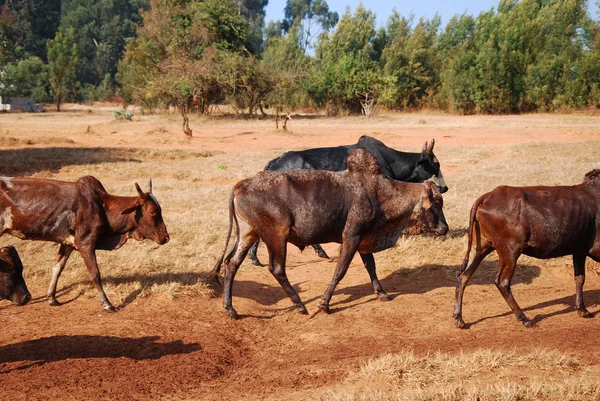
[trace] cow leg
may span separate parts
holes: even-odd
[[[573,255],[574,274],[576,285],[576,296],[575,305],[579,316],[586,318],[591,318],[592,314],[586,309],[583,298],[583,288],[585,281],[585,267],[586,255]]]
[[[497,249],[499,257],[499,269],[495,280],[495,284],[506,301],[515,314],[516,318],[523,323],[524,327],[533,327],[534,323],[527,317],[517,303],[512,294],[510,286],[516,265],[516,262],[521,253],[511,249]]]
[[[232,305],[232,291],[233,281],[239,267],[242,263],[252,245],[258,242],[258,236],[244,221],[240,220],[238,223],[238,235],[234,247],[225,260],[225,273],[223,289],[223,297],[224,307],[227,313],[231,318],[236,319],[239,317]]]
[[[382,287],[380,283],[376,274],[376,267],[373,255],[371,252],[366,254],[360,254],[362,260],[367,271],[368,272],[375,292],[381,301],[388,301],[391,299],[389,295]]]
[[[118,309],[111,304],[104,291],[102,285],[101,276],[98,268],[96,255],[95,253],[95,249],[87,249],[83,247],[79,247],[80,253],[83,259],[91,279],[94,285],[99,293],[99,297],[101,305],[106,311],[111,312],[116,312]]]
[[[319,244],[316,244],[312,245],[313,248],[318,255],[320,257],[326,259],[330,259],[330,258],[324,250]]]
[[[249,252],[249,256],[251,260],[253,265],[257,266],[262,267],[263,265],[259,260],[257,256],[257,252],[260,240],[257,240],[251,247]]]
[[[485,257],[491,253],[494,249],[491,245],[486,245],[482,248],[478,247],[472,261],[467,268],[457,275],[457,279],[455,295],[455,306],[453,314],[458,328],[465,328],[466,326],[462,316],[462,307],[464,292],[468,282]],[[467,260],[465,264],[469,261]]]
[[[302,314],[308,314],[305,306],[297,293],[288,280],[285,269],[286,254],[287,250],[286,241],[276,246],[268,245],[269,255],[270,260],[269,269],[273,276],[274,276],[290,298],[294,304],[294,308]]]
[[[52,275],[50,285],[47,293],[48,301],[51,306],[59,306],[60,302],[57,301],[56,297],[56,293],[57,283],[60,276],[74,248],[70,246],[60,245],[56,264],[52,267]]]
[[[319,305],[320,309],[327,313],[330,313],[329,303],[337,285],[345,275],[353,257],[357,250],[360,243],[361,238],[357,236],[343,238],[342,244],[339,257],[332,281],[327,289],[321,297],[321,301]]]

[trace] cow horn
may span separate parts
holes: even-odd
[[[140,187],[136,182],[135,185],[137,191],[140,198],[145,198],[145,194],[141,189]]]
[[[432,139],[429,145],[426,150],[426,153],[429,155],[431,155],[433,151],[434,143],[435,145],[435,141],[436,140]]]
[[[150,177],[149,182],[149,193],[152,193],[152,180]]]
[[[422,151],[422,153],[426,153],[428,149],[428,142],[426,141],[423,146]]]

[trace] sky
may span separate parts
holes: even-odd
[[[500,0],[432,0],[408,1],[404,0],[388,1],[377,0],[375,1],[362,1],[364,7],[376,13],[378,27],[385,26],[390,15],[394,7],[402,15],[408,16],[412,12],[415,16],[415,22],[421,17],[430,19],[435,15],[436,11],[440,14],[443,27],[453,15],[458,14],[466,13],[476,16],[483,11],[487,11],[496,6]],[[284,15],[284,11],[286,0],[270,0],[266,8],[266,21],[282,19]],[[357,5],[362,2],[359,0],[327,0],[330,10],[337,11],[340,16],[345,13],[347,5],[353,14]],[[594,0],[588,0],[588,4],[592,5],[591,11],[594,18],[598,17],[596,13],[597,9],[593,4]]]

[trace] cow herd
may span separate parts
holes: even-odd
[[[267,246],[270,271],[291,299],[297,311],[307,314],[306,308],[287,278],[285,267],[288,242],[302,249],[310,245],[323,257],[328,257],[318,244],[334,241],[341,244],[333,279],[321,298],[318,309],[328,314],[330,301],[337,285],[344,276],[355,253],[359,254],[369,275],[374,291],[380,300],[390,300],[378,279],[373,254],[392,247],[402,233],[446,235],[448,228],[443,212],[442,193],[448,190],[440,169],[440,163],[433,153],[434,141],[425,144],[420,154],[399,152],[370,137],[364,136],[354,145],[286,153],[268,163],[264,171],[235,185],[229,197],[229,227],[224,251],[212,270],[216,279],[224,264],[223,299],[226,314],[235,319],[238,315],[232,305],[232,287],[237,270],[249,251],[254,264],[261,265],[256,256],[257,241],[262,240]],[[499,187],[477,199],[470,212],[467,253],[457,277],[454,316],[458,328],[466,327],[462,314],[463,293],[470,278],[484,258],[495,250],[500,258],[495,284],[519,321],[529,328],[532,324],[513,298],[510,286],[517,260],[521,254],[543,259],[572,255],[576,287],[576,309],[581,317],[591,317],[584,304],[585,261],[588,256],[600,263],[600,169],[587,173],[582,184],[571,186]],[[136,182],[137,197],[110,195],[96,178],[86,175],[74,182],[31,178],[0,178],[0,235],[7,233],[21,239],[49,241],[60,244],[47,295],[50,305],[59,305],[56,295],[57,282],[73,250],[79,250],[105,311],[117,311],[104,293],[95,250],[117,250],[130,238],[138,240],[150,239],[161,245],[170,241],[158,201],[152,193],[152,181],[145,193]],[[23,267],[15,247],[0,248],[0,298],[22,305],[31,299],[23,278]],[[236,233],[233,248],[227,252],[234,225]]]

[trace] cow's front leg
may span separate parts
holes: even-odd
[[[49,304],[53,306],[59,306],[60,302],[57,301],[56,297],[56,293],[57,283],[60,276],[74,248],[70,246],[60,245],[57,259],[56,263],[53,267],[52,271],[52,275],[50,285],[47,292],[48,300]]]
[[[380,283],[376,274],[376,266],[372,252],[367,254],[360,254],[362,260],[371,280],[373,288],[375,292],[381,301],[388,301],[391,299],[389,295],[382,287]]]
[[[258,260],[257,253],[260,240],[257,240],[252,246],[249,251],[249,256],[251,260],[253,265],[261,267],[264,265]]]
[[[330,313],[329,303],[337,285],[345,275],[351,261],[359,246],[361,238],[357,235],[349,236],[344,234],[340,254],[334,274],[333,278],[329,286],[322,296],[319,306],[320,309],[327,313]]]
[[[79,250],[83,259],[92,281],[99,293],[99,297],[101,305],[106,311],[111,312],[116,312],[119,308],[114,307],[108,299],[103,289],[101,280],[101,276],[98,268],[96,256],[94,247],[89,246],[85,246],[83,247],[79,247]]]
[[[583,289],[585,282],[585,267],[586,255],[573,255],[574,274],[575,278],[576,286],[576,295],[575,306],[580,317],[589,318],[593,316],[586,308],[584,303],[583,294]]]

